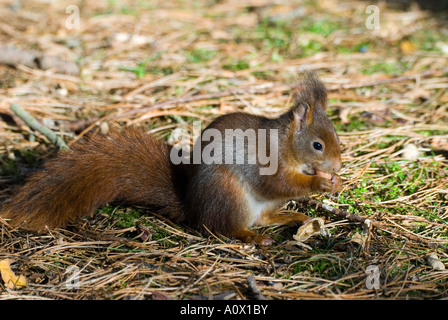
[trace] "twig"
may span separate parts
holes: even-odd
[[[147,105],[141,108],[137,108],[119,113],[112,118],[117,118],[130,117],[136,114],[141,114],[152,110],[173,108],[183,104],[204,100],[217,99],[249,92],[252,93],[257,93],[264,92],[268,89],[264,86],[255,86],[247,89],[233,90],[204,94],[200,94],[186,97],[182,97]],[[360,83],[336,85],[326,85],[328,91],[333,91],[341,89],[350,89],[383,84],[393,83],[416,79],[422,77],[428,76],[437,73],[444,73],[448,72],[448,67],[440,70],[428,70],[417,74],[390,78],[377,79]],[[279,91],[296,90],[301,88],[289,86],[279,83],[275,83],[268,87],[272,90],[274,88]]]
[[[336,215],[351,221],[359,222],[363,223],[367,220],[370,221],[371,226],[381,230],[386,231],[390,233],[394,233],[400,236],[413,240],[417,241],[422,242],[431,247],[439,248],[447,252],[448,252],[448,247],[440,243],[426,239],[410,233],[401,231],[396,229],[392,231],[388,227],[381,223],[377,221],[344,211],[339,209],[315,200],[306,200],[311,205],[316,207],[330,212]]]
[[[17,104],[13,103],[10,107],[10,109],[32,129],[38,131],[44,135],[54,144],[62,150],[70,150],[66,144],[62,138],[58,136],[55,132],[39,123],[39,122],[26,111]]]

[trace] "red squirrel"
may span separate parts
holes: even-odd
[[[289,200],[318,192],[338,192],[342,187],[342,179],[336,174],[342,166],[339,139],[327,114],[327,94],[324,84],[312,73],[308,73],[300,84],[298,93],[294,97],[294,104],[287,112],[275,118],[270,118],[237,112],[217,117],[201,134],[199,147],[195,145],[192,152],[202,152],[216,160],[234,160],[239,156],[254,156],[256,151],[250,143],[246,143],[235,149],[235,139],[225,140],[226,130],[233,129],[247,133],[250,128],[257,133],[264,133],[266,151],[275,162],[272,172],[261,172],[270,168],[264,159],[246,160],[242,162],[226,161],[197,161],[174,163],[171,156],[180,151],[137,128],[111,132],[107,137],[99,135],[74,145],[70,151],[62,152],[56,157],[46,162],[41,169],[31,175],[15,195],[4,203],[0,213],[11,225],[38,232],[57,227],[62,227],[86,215],[92,215],[95,209],[110,202],[122,202],[132,205],[144,205],[173,221],[183,222],[204,234],[211,232],[246,242],[270,245],[274,240],[249,230],[253,226],[259,226],[279,224],[303,223],[310,218],[302,213],[278,214],[277,210]],[[262,136],[255,136],[255,140],[260,146]],[[210,152],[211,142],[219,147]],[[214,139],[204,136],[210,131]],[[227,148],[232,140],[230,151],[230,157]]]

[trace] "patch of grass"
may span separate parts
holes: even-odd
[[[397,61],[386,61],[382,62],[365,62],[364,68],[362,71],[363,74],[370,75],[377,73],[381,73],[395,75],[400,75],[405,71],[408,69],[408,68],[405,63],[401,63]]]
[[[411,227],[407,227],[415,233],[425,232],[428,227],[429,221],[433,221],[438,223],[447,224],[446,219],[440,217],[441,204],[435,200],[428,201],[426,206],[416,206],[411,203],[417,199],[427,197],[421,191],[428,188],[427,178],[437,179],[438,174],[437,169],[441,165],[435,162],[431,166],[431,163],[416,161],[403,161],[386,162],[378,164],[374,162],[370,163],[370,168],[377,169],[371,173],[365,173],[357,184],[350,187],[345,192],[341,193],[335,201],[346,206],[342,208],[350,213],[364,216],[377,215],[382,216],[384,215],[392,217],[396,215],[405,216],[417,216],[425,218],[427,222],[420,220],[414,221]],[[390,136],[389,139],[391,143],[403,137]],[[446,230],[441,233],[448,237],[448,231]],[[400,198],[408,200],[399,200]]]
[[[100,209],[100,213],[101,212],[108,215],[110,220],[112,220],[114,224],[117,228],[121,228],[125,229],[127,228],[134,227],[139,219],[140,219],[141,215],[140,211],[132,208],[123,208],[119,206],[105,206]]]
[[[157,243],[166,248],[176,246],[178,246],[180,239],[172,234],[169,230],[159,226],[154,222],[154,217],[149,214],[143,214],[141,210],[135,208],[116,206],[105,206],[99,211],[109,216],[109,221],[114,227],[114,229],[132,229],[136,227],[138,223],[140,223],[147,228],[150,233],[149,238],[150,241],[157,241]],[[138,231],[136,230],[126,232],[123,236],[130,239],[134,239],[140,235]]]
[[[120,68],[122,69],[120,70],[132,72],[136,75],[138,79],[140,79],[144,77],[146,73],[146,68],[147,62],[139,62],[137,66],[133,67],[124,66]]]
[[[309,273],[319,275],[326,279],[339,279],[344,272],[340,259],[335,256],[336,255],[324,253],[319,249],[314,248],[310,253],[310,257],[306,259],[301,259],[295,262],[292,274]]]
[[[307,39],[305,42],[301,43],[300,48],[301,54],[298,56],[301,57],[310,56],[317,53],[318,52],[322,51],[325,45],[321,42],[313,39]]]
[[[118,14],[138,16],[140,15],[143,9],[151,10],[155,8],[155,6],[149,2],[145,1],[135,1],[131,4],[127,3],[123,3],[117,0],[107,0],[105,4],[105,8],[96,12],[96,15],[105,15]]]
[[[131,66],[123,66],[119,69],[126,71],[133,72],[137,77],[139,79],[143,78],[147,73],[155,74],[159,74],[166,75],[171,74],[175,71],[172,66],[162,66],[156,63],[161,57],[165,53],[162,51],[154,54],[150,57],[138,63],[137,66],[129,67]]]
[[[267,18],[265,18],[258,24],[254,31],[253,37],[255,41],[256,40],[260,41],[265,49],[269,49],[276,48],[283,50],[287,49],[291,40],[293,33],[291,26],[291,21],[285,21],[279,20],[274,22]]]
[[[358,115],[352,115],[354,116],[349,116],[348,121],[347,123],[343,123],[336,121],[333,122],[336,131],[341,132],[363,131],[370,129],[372,126],[372,124],[363,119]]]
[[[218,53],[216,50],[205,49],[203,48],[198,48],[187,52],[186,55],[188,61],[194,63],[200,63],[208,61],[214,58]]]
[[[343,29],[345,27],[339,22],[330,20],[329,18],[324,18],[319,20],[309,19],[302,19],[300,24],[300,28],[304,31],[306,31],[324,36],[324,37],[328,37],[332,32]]]
[[[250,68],[250,64],[247,60],[241,59],[230,59],[232,60],[228,63],[223,65],[223,68],[228,70],[235,71],[244,70]]]
[[[431,29],[423,29],[416,32],[409,36],[409,40],[414,46],[420,50],[441,52],[441,47],[444,43],[446,46],[446,41],[440,32],[436,32]]]
[[[327,50],[327,44],[325,39],[333,32],[344,28],[344,24],[340,22],[324,18],[318,20],[307,17],[294,18],[286,17],[282,19],[273,19],[270,17],[263,17],[253,29],[244,30],[235,28],[234,32],[238,42],[247,42],[253,45],[264,53],[270,55],[270,60],[274,62],[281,62],[285,59],[297,58],[311,55],[323,50]]]

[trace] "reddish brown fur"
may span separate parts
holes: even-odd
[[[182,175],[174,177],[175,171],[169,159],[169,149],[167,145],[142,131],[129,129],[122,132],[112,132],[108,137],[98,136],[86,142],[75,145],[71,151],[60,153],[58,157],[46,162],[43,168],[29,177],[26,183],[13,198],[8,201],[2,210],[2,216],[11,220],[12,224],[32,231],[41,231],[47,228],[60,227],[83,216],[92,214],[94,210],[100,206],[116,200],[130,203],[151,205],[172,218],[179,218],[183,217],[182,190],[174,184],[176,180],[182,181]]]
[[[278,216],[275,209],[288,200],[315,192],[338,191],[343,183],[335,173],[340,169],[341,163],[339,142],[331,122],[325,114],[326,106],[326,90],[314,75],[308,75],[303,82],[304,91],[297,97],[293,108],[278,118],[273,119],[241,113],[234,113],[220,117],[208,126],[223,133],[227,129],[277,129],[279,135],[278,148],[279,152],[278,169],[273,175],[260,175],[261,163],[240,165],[224,164],[173,165],[169,158],[170,147],[141,131],[130,129],[119,132],[112,132],[108,137],[98,136],[86,142],[74,146],[70,152],[64,152],[54,159],[47,162],[41,170],[32,175],[16,195],[5,204],[1,212],[3,217],[10,219],[11,224],[35,231],[63,226],[93,212],[97,207],[113,201],[122,201],[129,204],[142,204],[154,208],[171,219],[184,220],[193,227],[203,232],[207,230],[246,241],[268,244],[273,241],[265,236],[256,234],[248,229],[253,225],[303,223],[308,217],[299,213],[287,216]],[[302,171],[306,169],[333,173],[333,179],[327,179]],[[312,149],[312,144],[316,139],[326,145],[322,153]]]

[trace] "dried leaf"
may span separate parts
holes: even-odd
[[[356,233],[352,236],[351,241],[356,243],[362,246],[362,244],[363,246],[366,239],[366,237],[365,237],[359,233]]]
[[[401,50],[403,54],[409,54],[413,53],[416,49],[416,47],[410,42],[406,40],[400,43],[400,50]]]
[[[300,243],[302,243],[309,239],[312,236],[321,234],[326,231],[324,231],[324,220],[321,218],[313,218],[299,228],[297,232],[293,237],[294,239]]]
[[[445,266],[439,259],[438,257],[434,252],[427,257],[427,262],[429,266],[436,270],[445,270]]]
[[[10,265],[12,261],[11,259],[2,259],[4,260],[0,260],[0,273],[5,284],[7,288],[12,289],[19,288],[27,286],[26,278],[22,275],[18,276],[17,277],[11,269]]]

